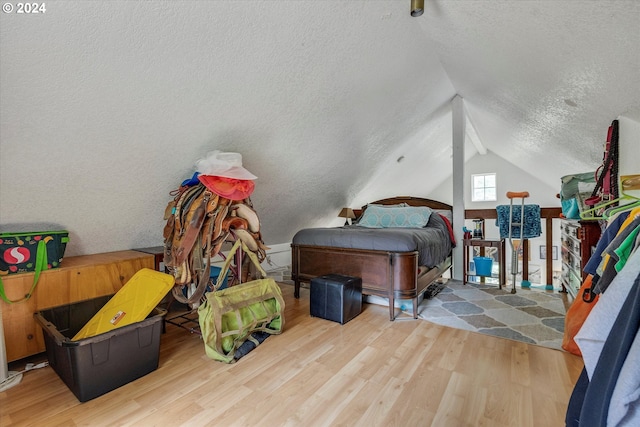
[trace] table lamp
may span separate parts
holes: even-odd
[[[341,217],[345,218],[345,224],[343,225],[348,225],[350,224],[350,220],[356,218],[354,211],[350,208],[342,208],[338,216]]]

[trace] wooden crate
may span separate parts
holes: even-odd
[[[42,272],[34,294],[29,300],[12,304],[0,300],[3,320],[7,359],[9,362],[42,352],[46,349],[41,328],[34,320],[34,313],[44,309],[115,293],[141,268],[155,268],[154,255],[130,250],[64,258],[60,268]],[[12,300],[20,299],[29,291],[33,282],[33,273],[24,273],[2,277],[7,297]]]

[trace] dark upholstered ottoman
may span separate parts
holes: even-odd
[[[335,274],[330,274],[312,279],[310,283],[310,312],[311,316],[318,317],[344,324],[359,314],[362,308],[362,280],[359,278]]]

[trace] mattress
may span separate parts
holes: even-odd
[[[341,227],[327,228],[313,228],[305,229],[298,231],[291,242],[295,245],[321,246],[395,252],[407,252],[418,251],[418,257],[419,265],[431,268],[439,264],[448,257],[452,249],[452,243],[449,230],[444,219],[439,214],[432,214],[425,228],[367,228],[356,225],[349,225]]]

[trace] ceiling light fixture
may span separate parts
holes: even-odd
[[[417,17],[422,15],[424,11],[424,0],[411,0],[411,16],[413,17]]]

